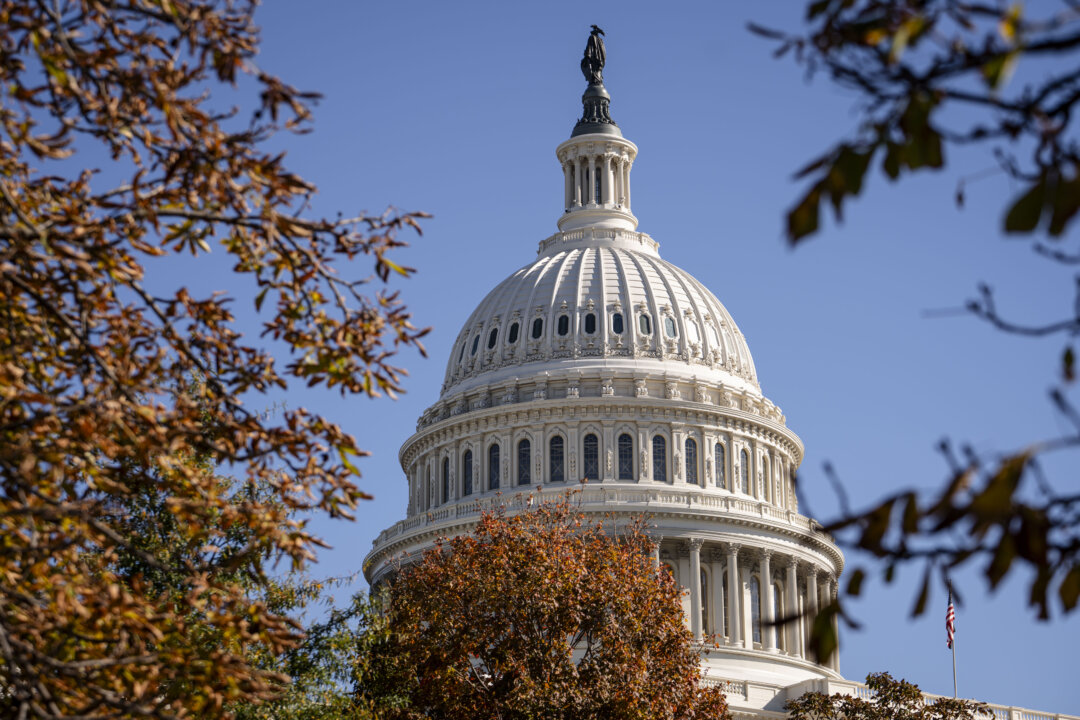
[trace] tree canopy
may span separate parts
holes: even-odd
[[[858,127],[795,174],[806,187],[786,217],[787,239],[796,246],[820,231],[822,207],[831,206],[837,218],[876,173],[895,181],[919,172],[944,170],[953,149],[986,147],[998,172],[1020,188],[1002,210],[1002,231],[1029,238],[1036,253],[1055,265],[1080,263],[1075,220],[1080,209],[1080,144],[1077,139],[1077,107],[1080,100],[1080,12],[1072,1],[1028,11],[1021,3],[985,3],[948,0],[817,0],[806,5],[805,32],[791,33],[751,25],[750,29],[776,43],[776,56],[791,55],[811,73],[822,73],[857,95]],[[1040,462],[1050,454],[1075,453],[1080,446],[1080,416],[1070,395],[1075,377],[1075,352],[1070,339],[1080,331],[1080,301],[1065,309],[1060,317],[1033,324],[1014,321],[1001,312],[992,287],[983,283],[965,309],[1005,333],[1064,337],[1060,370],[1048,397],[1064,428],[1057,436],[1031,439],[1017,447],[975,451],[969,444],[943,439],[939,448],[946,464],[944,481],[932,493],[903,489],[865,509],[844,508],[840,516],[824,523],[844,541],[881,559],[883,577],[890,583],[898,566],[915,563],[924,569],[912,614],[924,612],[935,575],[948,585],[955,569],[978,563],[991,590],[1020,566],[1029,570],[1029,599],[1041,619],[1048,619],[1054,606],[1069,614],[1080,600],[1080,498],[1071,479],[1050,477]],[[858,596],[867,570],[856,567],[849,576],[846,592]],[[971,177],[957,180],[956,204],[962,207]]]
[[[649,557],[651,543],[640,522],[616,528],[614,520],[590,519],[563,498],[512,514],[503,508],[484,513],[473,533],[440,541],[420,558],[405,558],[397,576],[389,582],[385,598],[387,617],[385,641],[373,644],[356,692],[387,718],[613,718],[727,718],[726,702],[718,687],[701,687],[700,655],[685,627],[679,589],[669,574],[656,568]]]
[[[865,681],[872,694],[871,699],[838,693],[830,696],[819,692],[810,692],[786,703],[785,707],[791,720],[976,720],[981,717],[990,718],[992,714],[986,705],[968,700],[939,697],[928,703],[917,686],[902,679],[897,680],[887,673],[871,673]]]
[[[268,142],[277,131],[306,131],[315,94],[301,92],[258,68],[254,3],[180,0],[63,0],[43,4],[0,0],[0,302],[0,655],[0,705],[8,717],[215,717],[233,704],[267,699],[279,693],[283,675],[251,661],[254,648],[277,655],[299,641],[298,627],[257,597],[248,579],[276,558],[300,568],[319,544],[297,512],[344,516],[366,495],[354,483],[357,442],[330,419],[299,409],[266,415],[244,404],[296,382],[336,389],[343,394],[395,393],[402,371],[391,362],[398,348],[423,346],[398,295],[380,287],[392,274],[409,275],[388,253],[404,244],[397,231],[416,226],[417,214],[323,218],[309,212],[314,185],[293,173]],[[234,291],[262,313],[265,341],[244,339],[235,327],[229,297],[146,283],[147,267],[182,252],[206,261],[211,248],[222,253],[235,271]],[[167,536],[183,540],[178,546],[154,541],[144,520],[169,517]],[[248,112],[226,105],[233,97]]]

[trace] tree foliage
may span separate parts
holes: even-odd
[[[390,583],[387,599],[388,626],[385,641],[373,645],[357,692],[388,718],[650,718],[727,718],[726,702],[717,687],[700,687],[700,656],[684,623],[679,589],[669,575],[654,568],[648,554],[651,543],[639,522],[620,528],[589,519],[563,498],[513,515],[502,509],[482,515],[475,532],[439,542],[413,563],[407,563]]]
[[[821,207],[830,204],[839,220],[846,202],[860,194],[875,170],[890,180],[946,166],[950,149],[967,146],[991,148],[999,170],[1022,188],[1002,211],[1002,230],[1030,237],[1034,250],[1053,264],[1080,264],[1075,220],[1080,209],[1080,150],[1076,112],[1080,98],[1080,11],[1072,1],[1030,15],[1020,3],[985,3],[950,0],[818,0],[807,5],[805,34],[792,34],[755,26],[750,29],[777,43],[777,55],[791,54],[812,73],[821,72],[858,95],[860,122],[855,131],[797,173],[808,185],[787,216],[787,240],[797,245],[819,231]],[[864,510],[847,508],[825,528],[880,559],[885,580],[891,582],[899,565],[920,564],[924,572],[912,614],[923,613],[936,571],[947,584],[954,569],[979,562],[991,590],[1019,566],[1030,570],[1030,603],[1045,620],[1054,604],[1071,613],[1080,601],[1080,496],[1070,480],[1061,487],[1042,472],[1041,457],[1080,448],[1080,417],[1066,392],[1075,375],[1075,352],[1067,339],[1061,357],[1061,377],[1049,396],[1065,430],[1058,436],[1034,440],[1018,448],[982,453],[943,439],[940,448],[949,473],[940,490],[927,494],[903,490]],[[1080,332],[1080,299],[1059,319],[1035,325],[1013,322],[1000,313],[991,287],[982,285],[966,310],[1005,332],[1031,336],[1059,335],[1070,338]],[[856,568],[846,589],[856,596],[867,572]],[[963,177],[957,187],[956,202],[962,206],[966,191]],[[1016,69],[1023,82],[1011,81]]]
[[[939,697],[927,703],[917,685],[901,680],[895,680],[887,673],[871,673],[865,682],[874,696],[870,700],[840,693],[829,696],[819,692],[812,692],[785,703],[791,720],[976,720],[980,717],[992,717],[991,713],[985,704],[961,699]]]
[[[243,573],[259,574],[264,560],[282,558],[301,567],[318,543],[295,513],[320,511],[343,517],[364,495],[353,482],[356,441],[328,419],[298,409],[267,416],[247,409],[241,399],[301,382],[373,395],[398,391],[401,371],[391,363],[397,348],[423,346],[398,296],[371,283],[411,272],[388,258],[418,215],[321,219],[307,209],[314,186],[288,170],[281,155],[262,149],[277,130],[305,131],[315,95],[296,90],[254,65],[259,38],[252,17],[255,3],[182,0],[0,1],[0,332],[0,704],[6,717],[214,717],[237,702],[265,700],[279,693],[282,675],[250,661],[254,647],[276,655],[299,642],[297,626],[253,596]],[[239,336],[226,298],[145,281],[147,267],[188,251],[203,263],[214,246],[233,264],[237,288],[250,287],[256,312],[266,306],[264,333],[289,361],[277,362],[266,346]],[[137,522],[140,502],[149,517],[169,516],[168,536],[183,539],[180,547],[146,541],[156,527]],[[254,85],[259,96],[249,117],[213,104]],[[373,267],[372,277],[353,279],[344,263],[360,258]],[[206,378],[194,394],[186,390],[191,376]],[[217,642],[195,642],[208,632]]]

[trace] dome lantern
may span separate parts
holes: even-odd
[[[589,85],[582,97],[583,113],[573,129],[570,139],[559,145],[556,151],[564,172],[564,213],[557,223],[561,232],[589,227],[635,231],[638,223],[630,208],[630,170],[638,149],[633,143],[625,139],[617,125],[609,116],[610,96],[603,84],[602,72],[607,56],[600,28],[594,24],[580,66]]]

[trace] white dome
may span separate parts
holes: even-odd
[[[550,365],[560,370],[630,369],[684,379],[694,378],[697,383],[761,396],[754,365],[745,340],[728,311],[706,287],[688,273],[660,258],[655,240],[642,233],[618,229],[586,228],[557,234],[540,243],[539,257],[504,280],[483,299],[460,331],[449,360],[442,394],[443,398],[519,375],[544,372]]]

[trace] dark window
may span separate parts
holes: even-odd
[[[741,491],[746,494],[750,494],[749,471],[749,467],[750,463],[748,453],[743,449],[740,454],[740,465]]]
[[[722,602],[723,610],[723,626],[722,630],[723,634],[732,637],[730,621],[728,608],[729,604],[728,600],[726,596],[729,590],[728,581],[728,574],[726,570],[722,577],[722,584],[723,582],[722,592],[724,595],[724,601]]]
[[[444,504],[450,500],[450,465],[449,458],[444,458],[442,466],[442,500]]]
[[[595,176],[595,201],[597,204],[601,203],[601,180],[600,173],[596,171]]]
[[[494,328],[490,331],[487,346],[488,349],[493,349],[496,343],[498,334],[498,329]]]
[[[677,337],[677,332],[675,323],[672,317],[665,317],[664,320],[665,330],[668,337],[673,338]]]
[[[726,455],[723,443],[717,442],[714,447],[714,461],[716,468],[716,486],[722,488],[726,488]]]
[[[459,354],[458,362],[460,363],[462,361],[467,345],[467,341],[465,341],[462,345]]]
[[[591,481],[599,480],[599,446],[598,437],[591,433],[585,436],[583,443],[583,466],[584,478]]]
[[[519,323],[515,322],[511,325],[509,332],[508,343],[512,344],[516,343],[518,339],[519,329]]]
[[[564,459],[564,439],[560,436],[554,436],[549,441],[549,454],[550,476],[551,482],[565,482]]]
[[[584,325],[585,333],[590,335],[596,333],[596,316],[592,313],[588,313],[585,317],[584,321]]]
[[[666,439],[662,436],[657,435],[653,438],[652,443],[653,459],[652,457],[653,471],[653,480],[659,482],[667,482],[666,469]]]
[[[633,480],[633,440],[631,435],[623,433],[618,437],[618,480]]]
[[[494,444],[489,447],[488,468],[488,478],[489,490],[497,490],[499,487],[499,475],[500,449],[498,444]]]
[[[642,334],[647,335],[651,334],[651,323],[650,316],[646,314],[641,314],[639,317],[639,329]]]
[[[543,329],[543,318],[536,318],[533,322],[532,327],[532,331],[531,335],[533,339],[537,339],[541,338]]]
[[[770,486],[769,467],[769,458],[767,456],[761,458],[761,474],[762,484],[761,493],[762,499],[769,501],[770,499],[769,495],[771,490]]]
[[[785,613],[782,604],[782,595],[780,583],[773,582],[773,598],[774,602],[773,617],[777,619],[785,617]],[[781,651],[786,651],[786,632],[783,626],[777,626],[776,632],[777,646]]]
[[[618,334],[622,334],[624,331],[623,321],[623,317],[621,313],[615,313],[612,317],[612,329],[613,333]]]
[[[711,629],[708,625],[708,599],[711,595],[708,591],[707,576],[705,569],[700,569],[700,586],[701,608],[701,626],[704,634],[709,634]]]
[[[756,643],[761,643],[761,607],[760,584],[756,576],[751,577],[750,586],[751,619],[752,627],[752,640]]]
[[[478,348],[478,344],[480,339],[480,335],[478,333],[474,338],[471,349],[470,354],[474,356]]]
[[[566,315],[562,315],[558,317],[557,330],[558,335],[563,336],[567,335],[569,331],[569,317]]]
[[[698,484],[697,442],[691,438],[687,438],[685,442],[685,463],[686,481],[690,484]]]
[[[530,468],[531,462],[531,447],[529,439],[522,439],[518,445],[518,481],[519,485],[530,484],[531,480]]]
[[[473,455],[471,450],[467,450],[464,454],[462,463],[463,485],[463,495],[471,495],[473,491]]]

